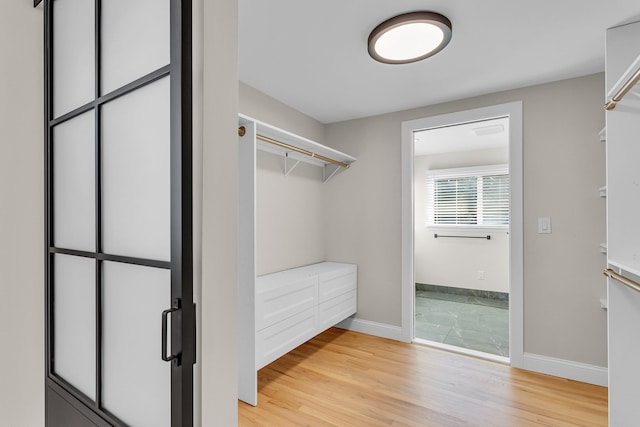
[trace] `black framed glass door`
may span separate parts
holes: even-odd
[[[44,0],[45,19],[46,271],[46,423],[50,426],[191,426],[193,422],[193,369],[195,346],[192,274],[191,0]]]

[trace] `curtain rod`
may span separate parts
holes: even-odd
[[[256,138],[260,140],[286,149],[292,151],[305,155],[342,167],[346,169],[351,166],[347,163],[332,159],[322,155],[282,142],[266,136],[260,134],[256,134]],[[241,137],[245,135],[247,129],[243,126],[238,127],[238,133]]]
[[[624,96],[640,81],[640,67],[636,71],[618,91],[605,105],[604,108],[607,110],[612,110],[616,107],[617,103],[621,101]]]

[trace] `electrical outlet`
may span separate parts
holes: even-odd
[[[481,270],[478,270],[477,275],[477,279],[480,280],[485,280],[485,271]]]

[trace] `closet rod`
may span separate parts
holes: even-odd
[[[615,280],[636,291],[640,292],[640,284],[622,275],[617,273],[611,269],[607,269],[602,273],[606,276]]]
[[[446,235],[434,234],[434,238],[460,238],[479,239],[483,239],[490,240],[491,236],[490,235],[482,236],[470,236],[450,235]]]
[[[260,134],[256,134],[256,138],[262,141],[278,146],[282,148],[302,154],[342,167],[346,169],[351,166],[347,163],[341,162],[307,150],[282,142]],[[243,126],[238,127],[238,133],[241,137],[245,135],[247,129]]]
[[[607,110],[612,110],[616,107],[617,103],[621,101],[622,99],[632,88],[635,85],[640,81],[640,67],[636,71],[629,79],[611,99],[605,104],[604,108]]]

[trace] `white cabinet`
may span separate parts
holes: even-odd
[[[316,335],[318,314],[316,306],[302,311],[277,323],[256,332],[256,371],[287,353]]]
[[[324,262],[257,277],[255,281],[255,313],[247,313],[246,319],[255,318],[255,327],[250,336],[240,336],[241,348],[254,354],[243,354],[239,364],[239,395],[240,399],[253,405],[257,405],[256,378],[258,370],[327,329],[357,312],[357,266],[353,264]]]
[[[356,309],[357,265],[326,262],[257,277],[256,284],[256,369],[260,369],[318,334],[355,313]]]
[[[640,418],[639,398],[640,368],[636,360],[640,352],[640,336],[637,331],[640,323],[640,292],[623,285],[624,278],[637,282],[640,280],[640,85],[636,84],[606,115],[607,187],[607,262],[610,269],[625,277],[620,280],[609,278],[607,282],[608,296],[609,386],[609,425],[617,427],[637,426]],[[640,22],[609,29],[607,33],[606,76],[607,86],[607,101],[613,97],[640,68]]]
[[[295,275],[282,272],[270,275],[258,277],[256,281],[256,330],[259,331],[307,309],[318,307],[318,282],[317,277],[294,277]]]

